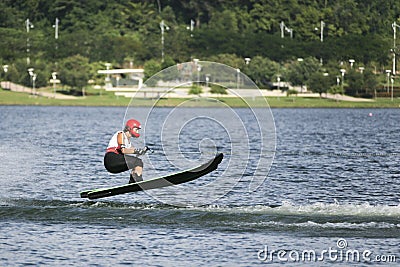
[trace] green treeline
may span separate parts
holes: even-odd
[[[390,50],[393,46],[393,35],[392,22],[400,23],[400,1],[396,0],[205,0],[154,0],[150,1],[102,0],[1,0],[0,5],[0,63],[9,65],[8,79],[25,84],[29,84],[29,76],[26,71],[27,67],[33,67],[38,73],[38,86],[46,84],[48,79],[39,79],[40,76],[48,78],[53,71],[57,71],[61,78],[62,67],[80,65],[85,65],[89,73],[85,79],[95,79],[95,69],[104,68],[104,62],[110,62],[115,67],[144,66],[148,62],[153,62],[149,66],[164,67],[179,62],[185,62],[197,58],[204,60],[218,60],[231,65],[244,68],[244,58],[251,58],[251,64],[269,65],[269,69],[263,70],[260,75],[255,68],[248,73],[254,72],[252,78],[262,85],[277,77],[275,72],[300,58],[310,58],[327,66],[323,71],[335,68],[335,78],[344,61],[347,65],[349,59],[354,59],[357,64],[379,71],[390,68],[392,56]],[[162,46],[161,21],[164,21],[164,49]],[[58,22],[58,38],[56,38],[56,18]],[[162,64],[162,49],[165,56]],[[297,83],[303,85],[304,80]],[[282,70],[283,81],[285,75]]]

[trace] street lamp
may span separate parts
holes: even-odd
[[[323,42],[323,33],[325,24],[321,19],[320,24],[320,29],[317,27],[315,27],[316,32],[317,31],[320,30],[320,41]]]
[[[321,30],[320,39],[322,43],[323,41],[323,36],[324,28],[325,24],[324,21],[321,20],[320,24]]]
[[[52,79],[53,85],[54,97],[55,99],[56,93],[56,86],[57,76],[57,72],[52,72]]]
[[[366,69],[363,67],[359,67],[360,73],[363,74],[363,71]]]
[[[55,25],[54,23],[53,28],[55,28],[55,38],[57,41],[58,37],[59,25],[60,20],[57,18],[55,20]]]
[[[245,58],[244,58],[246,66],[247,65],[250,63],[251,59],[252,58],[247,57]]]
[[[37,94],[35,85],[36,77],[37,79],[37,75],[35,72],[32,77],[33,85],[33,89],[35,97]]]
[[[195,24],[195,22],[192,18],[190,21],[190,26],[188,26],[185,28],[191,32],[190,34],[190,37],[193,37],[193,32]]]
[[[387,80],[387,93],[389,93],[389,88],[390,88],[389,84],[390,78],[391,70],[386,70]]]
[[[112,64],[110,63],[105,63],[106,68],[107,72],[106,79],[105,77],[105,82],[106,88],[110,88],[113,86],[110,86],[110,81],[111,81],[110,77],[110,73],[107,71],[109,71]]]
[[[8,70],[9,65],[8,67],[8,65],[3,65],[3,69],[6,74],[7,74]]]
[[[27,38],[26,43],[27,47],[26,52],[27,50],[27,65],[30,65],[30,59],[29,55],[30,51],[30,46],[29,33],[30,29],[34,28],[34,26],[30,21],[28,17],[25,22],[25,25],[27,33]]]
[[[354,65],[355,61],[354,59],[349,59],[349,61],[351,69],[353,68],[353,63]]]
[[[340,69],[340,70],[342,77],[342,89],[344,89],[344,76],[346,72],[346,70],[344,69]]]
[[[34,82],[33,78],[35,74],[34,72],[34,68],[29,68],[28,70],[28,74],[29,73],[32,85],[31,91],[31,95],[33,95],[34,89]],[[35,79],[36,81],[36,76]]]
[[[199,73],[201,69],[201,67],[199,63],[199,59],[195,58],[193,59],[194,67],[196,68],[197,72],[197,81],[199,81]],[[193,73],[194,69],[193,71],[192,69],[192,75]],[[191,78],[193,79],[193,77]],[[192,81],[193,84],[193,80]]]
[[[292,28],[288,28],[282,20],[280,24],[281,34],[281,38],[284,38],[284,31],[288,32],[290,34],[290,38],[293,38],[293,30]]]
[[[59,35],[58,36],[59,28],[59,23],[60,21],[57,17],[55,20],[55,25],[54,23],[53,27],[55,30],[55,36],[54,34],[55,40],[55,58],[57,58],[58,42],[57,42]],[[57,60],[55,63],[56,67],[57,65]]]
[[[202,66],[199,64],[198,63],[197,70],[197,81],[200,85],[200,73],[202,69]]]
[[[281,76],[278,74],[277,76],[278,90],[279,92],[280,88]]]
[[[391,78],[391,101],[393,101],[393,91],[394,87],[393,89],[394,85],[394,75],[392,75]]]
[[[3,69],[5,74],[5,80],[9,80],[7,78],[8,67],[10,66],[6,65],[3,65]],[[9,87],[9,83],[7,82],[5,86],[6,88],[4,89],[11,89]]]
[[[393,36],[393,50],[392,48],[393,56],[393,61],[392,84],[391,100],[393,101],[393,88],[394,78],[396,75],[396,41],[396,27],[400,28],[400,25],[395,22],[393,22],[392,27],[394,35]]]
[[[164,56],[165,58],[164,51],[164,32],[165,30],[169,30],[169,28],[164,22],[164,21],[163,19],[160,23],[161,33],[161,41],[162,51],[161,49],[162,62],[164,62]]]
[[[393,50],[392,48],[393,56],[393,67],[392,72],[393,70],[393,75],[396,75],[396,52],[395,54],[396,46],[396,27],[400,28],[400,25],[395,22],[392,23],[393,35]]]
[[[305,78],[304,79],[305,74],[303,68],[301,68],[301,88],[300,92],[303,93],[303,85]],[[298,60],[299,64],[303,64],[301,63],[305,60],[302,58],[297,58],[297,62]]]

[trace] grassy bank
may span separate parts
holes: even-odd
[[[123,97],[117,97],[113,94],[91,95],[84,97],[78,97],[74,99],[56,99],[30,95],[26,93],[12,92],[0,89],[0,105],[33,105],[72,106],[128,106],[131,99]],[[304,108],[400,108],[400,99],[396,98],[392,101],[386,98],[377,99],[376,101],[364,102],[337,101],[330,99],[295,97],[268,97],[267,100],[270,107],[279,108],[293,108],[297,107]],[[161,99],[156,102],[158,106],[176,106],[184,103],[185,106],[219,106],[240,107],[247,106],[244,100],[252,107],[265,107],[265,101],[261,98],[250,99],[228,98],[219,98],[216,100],[203,99],[195,100],[173,98]],[[139,98],[134,100],[134,106],[148,106],[154,104],[154,100],[148,99],[141,99]]]

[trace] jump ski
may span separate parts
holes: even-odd
[[[214,158],[203,164],[191,169],[176,173],[161,177],[159,177],[134,183],[113,187],[107,188],[103,188],[91,190],[87,190],[80,193],[81,198],[95,199],[113,196],[127,193],[147,190],[165,187],[185,183],[194,180],[211,172],[216,170],[223,158],[223,154],[219,152]]]

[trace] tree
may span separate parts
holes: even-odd
[[[335,95],[338,94],[344,94],[344,90],[342,86],[338,85],[333,85],[335,86],[330,87],[328,91],[328,93]],[[337,97],[335,96],[336,103],[337,102],[340,100],[336,98]]]
[[[260,56],[256,56],[252,58],[249,64],[245,67],[244,71],[258,86],[263,87],[264,87],[272,81],[274,77],[278,74],[280,68],[279,64],[267,58],[265,58]]]
[[[90,66],[89,65],[89,59],[80,55],[74,55],[76,56],[69,57],[63,60],[60,64],[59,78],[63,84],[67,85],[78,91],[78,93],[84,96],[85,94],[84,87],[86,86],[89,79]]]
[[[361,91],[364,87],[364,83],[363,76],[360,72],[357,72],[353,69],[351,69],[346,76],[346,80],[348,85],[348,91],[349,89],[352,93],[353,91],[352,95],[359,95]]]
[[[188,94],[193,95],[199,95],[203,92],[201,87],[197,85],[193,84],[190,88],[189,92],[188,93]]]
[[[153,59],[148,61],[144,64],[144,77],[145,81],[148,86],[156,86],[156,85],[158,81],[154,79],[151,79],[153,75],[154,75],[163,69],[160,63],[156,60]]]
[[[308,81],[309,88],[312,92],[321,94],[320,95],[321,97],[322,93],[326,93],[329,89],[331,85],[329,76],[325,74],[320,72],[316,72],[310,76],[309,83]]]
[[[376,87],[377,89],[379,83],[378,82],[376,75],[372,72],[372,70],[367,68],[364,72],[363,74],[364,76],[364,88],[366,92],[366,93],[371,94],[373,93],[375,96],[376,91]]]
[[[231,54],[224,53],[220,54],[214,55],[208,58],[209,61],[217,62],[220,63],[225,64],[233,68],[242,68],[242,67],[244,64],[244,59],[243,59],[239,57],[235,54]]]
[[[0,4],[0,57],[5,64],[11,65],[27,57],[27,40],[29,36],[31,60],[39,59],[48,65],[79,54],[89,59],[89,62],[106,61],[122,65],[125,57],[133,57],[137,66],[151,59],[161,59],[160,30],[159,22],[164,19],[170,29],[165,35],[165,54],[171,56],[175,62],[189,61],[194,58],[202,59],[217,56],[217,61],[224,60],[216,55],[223,54],[235,55],[238,60],[227,64],[239,68],[244,72],[243,57],[253,58],[251,64],[255,64],[256,55],[282,64],[299,57],[313,57],[333,62],[346,61],[351,58],[366,65],[371,62],[377,62],[377,70],[391,63],[392,33],[390,26],[395,18],[399,25],[400,1],[358,0],[317,1],[281,0],[173,0],[153,1],[89,0],[85,1],[73,0],[2,0]],[[293,40],[285,31],[285,38],[281,38],[280,21],[295,30]],[[274,77],[269,74],[253,73],[254,78],[261,85]],[[295,84],[305,85],[307,78],[298,73],[290,76]],[[55,41],[53,24],[56,17],[60,20],[59,31],[60,38]],[[321,19],[325,22],[323,44],[319,39],[319,28]],[[28,34],[23,22],[28,18],[35,25]],[[186,29],[192,19],[196,22],[192,33]],[[26,65],[21,76],[26,74]]]
[[[226,88],[222,86],[215,84],[211,84],[210,94],[211,92],[211,94],[215,94],[226,95],[227,93]]]
[[[344,94],[344,90],[342,86],[338,85],[333,85],[335,86],[331,86],[328,90],[327,92],[331,94]]]
[[[301,86],[301,89],[307,83],[311,76],[313,74],[319,70],[320,68],[320,64],[318,60],[314,58],[310,57],[303,59],[299,59],[291,64],[288,69],[288,81],[294,86]]]

